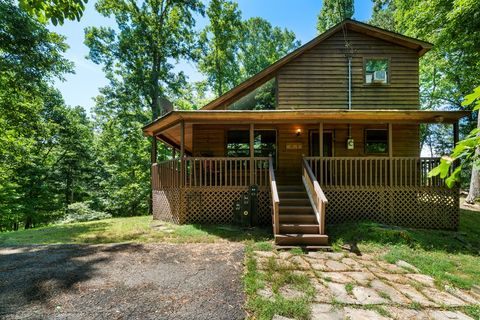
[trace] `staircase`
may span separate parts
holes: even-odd
[[[291,247],[302,246],[314,249],[328,245],[328,236],[320,234],[318,222],[306,191],[304,185],[292,185],[288,186],[278,186],[279,204],[279,234],[275,234],[275,241],[278,246],[285,247]]]

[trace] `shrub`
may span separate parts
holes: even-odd
[[[90,208],[90,202],[77,202],[70,204],[67,208],[66,214],[60,222],[61,223],[67,223],[80,222],[91,221],[110,218],[113,217],[109,214],[104,212],[96,211]]]

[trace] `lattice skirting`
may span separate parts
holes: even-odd
[[[459,201],[458,190],[445,188],[413,187],[380,188],[370,187],[359,188],[333,187],[323,187],[324,192],[328,200],[326,219],[327,224],[333,224],[351,221],[369,220],[376,222],[394,225],[418,228],[439,229],[445,229],[454,230],[458,228],[459,214]]]
[[[166,188],[161,190],[153,190],[153,218],[156,219],[173,223],[180,224],[184,223],[184,214],[182,206],[182,190],[179,188]]]
[[[154,190],[153,197],[154,207],[154,218],[161,220],[179,224],[189,223],[212,224],[229,224],[233,223],[234,217],[233,209],[235,201],[239,199],[242,193],[248,191],[248,187],[203,187],[201,188],[193,188]],[[271,225],[271,202],[270,192],[268,188],[262,188],[259,190],[258,201],[259,205],[258,209],[259,219],[259,223],[263,225]]]

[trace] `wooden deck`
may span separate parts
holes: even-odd
[[[259,186],[259,223],[272,226],[277,243],[288,245],[326,245],[328,231],[326,225],[351,221],[368,220],[389,224],[420,228],[457,229],[459,210],[458,205],[459,197],[457,188],[449,189],[440,178],[428,179],[428,172],[439,163],[439,158],[397,157],[307,157],[302,159],[302,171],[297,174],[302,177],[303,185],[295,186],[277,185],[272,160],[268,158],[186,157],[157,163],[152,166],[152,182],[154,197],[154,217],[180,224],[187,223],[230,224],[234,219],[234,203],[252,185]]]

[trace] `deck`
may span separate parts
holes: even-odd
[[[439,158],[399,157],[303,157],[302,170],[298,173],[304,185],[296,186],[277,185],[272,158],[185,157],[152,164],[152,182],[154,198],[154,214],[156,218],[176,223],[231,224],[234,219],[234,203],[252,185],[258,186],[259,210],[259,224],[272,225],[277,242],[287,245],[301,240],[310,244],[321,244],[326,242],[326,225],[354,221],[369,220],[387,224],[419,228],[456,229],[458,225],[459,207],[459,197],[458,188],[449,189],[441,178],[428,178],[428,172],[439,163]]]

